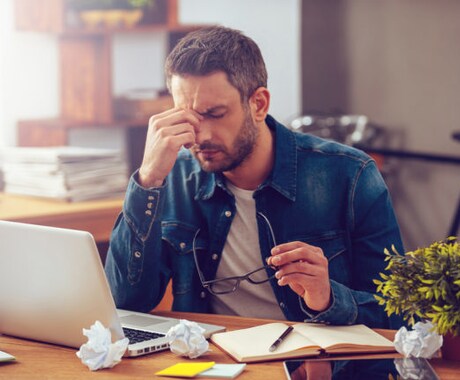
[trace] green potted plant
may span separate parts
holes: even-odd
[[[402,316],[412,326],[417,320],[427,320],[432,322],[435,327],[436,332],[443,336],[445,341],[443,345],[443,356],[451,354],[445,353],[444,348],[448,346],[450,337],[460,341],[460,245],[455,237],[451,237],[443,241],[437,241],[426,247],[400,254],[392,246],[392,252],[385,250],[385,259],[388,263],[385,273],[380,273],[381,279],[374,280],[378,293],[375,297],[384,308],[389,316],[394,313]]]

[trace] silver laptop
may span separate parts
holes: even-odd
[[[113,342],[128,335],[130,342],[126,356],[137,356],[169,348],[165,333],[179,321],[175,319],[116,309],[94,239],[88,232],[12,222],[0,221],[0,333],[28,339],[78,348],[88,340],[82,333],[83,328],[89,329],[97,319],[105,326],[110,328]],[[199,323],[205,330],[205,335],[208,339],[214,332],[226,330],[223,326]],[[141,338],[131,338],[132,333],[141,334]]]

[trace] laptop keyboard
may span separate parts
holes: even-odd
[[[123,327],[123,329],[125,336],[129,339],[129,343],[132,344],[141,342],[152,339],[160,338],[165,336],[165,334],[149,332]]]

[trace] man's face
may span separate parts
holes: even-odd
[[[224,172],[234,170],[243,163],[253,150],[258,134],[258,127],[254,124],[250,110],[248,105],[243,106],[238,90],[229,83],[224,72],[217,72],[206,76],[173,76],[171,80],[171,91],[176,107],[193,110],[204,117],[196,131],[196,144],[190,149],[203,169],[208,172]]]

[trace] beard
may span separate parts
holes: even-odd
[[[237,168],[252,154],[259,132],[258,128],[253,122],[250,113],[246,112],[239,132],[230,150],[222,145],[214,144],[210,141],[205,141],[199,145],[195,145],[191,150],[193,154],[200,164],[201,168],[206,172],[224,172],[231,171]],[[220,157],[224,156],[221,159],[201,157],[197,154],[202,150],[209,150],[218,151]]]

